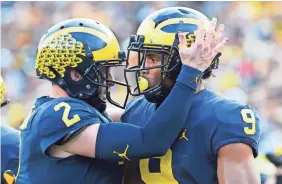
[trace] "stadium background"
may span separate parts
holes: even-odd
[[[225,97],[237,100],[244,103],[248,103],[258,110],[262,121],[261,129],[262,133],[260,147],[260,153],[273,152],[278,145],[282,143],[282,16],[282,2],[1,2],[1,73],[6,83],[7,92],[12,104],[2,109],[1,122],[17,128],[21,122],[37,96],[48,95],[49,84],[41,80],[36,80],[33,69],[38,42],[42,34],[51,26],[63,20],[81,17],[94,19],[108,26],[116,35],[123,50],[127,47],[129,35],[134,34],[143,19],[151,13],[162,8],[172,6],[185,6],[201,11],[210,18],[217,17],[219,22],[225,24],[227,35],[229,39],[228,46],[224,49],[219,68],[215,73],[215,77],[205,83],[208,87]],[[265,162],[263,157],[259,163],[262,171],[269,175],[275,175],[276,170],[274,166]],[[116,87],[114,91],[118,98],[123,93]],[[115,78],[123,78],[123,73],[115,72]]]

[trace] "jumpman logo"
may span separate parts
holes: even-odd
[[[129,148],[129,147],[128,143],[125,150],[123,153],[119,153],[115,151],[112,153],[116,154],[120,157],[129,161],[131,160],[126,156],[128,148]]]
[[[192,80],[190,81],[193,82],[198,83],[198,82],[200,75],[198,75]]]
[[[179,136],[179,140],[184,139],[187,141],[188,141],[188,139],[185,134],[186,134],[186,130],[185,128],[182,132],[180,138]]]

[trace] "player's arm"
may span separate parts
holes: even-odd
[[[242,105],[235,103],[231,102],[225,103],[219,104],[221,107],[216,110],[215,109],[217,121],[218,121],[212,138],[212,148],[216,157],[217,155],[218,166],[217,170],[218,176],[218,180],[220,184],[230,183],[231,184],[235,183],[250,184],[259,184],[260,182],[259,172],[256,170],[254,159],[258,153],[258,143],[260,135],[260,128],[259,124],[260,120],[256,111],[247,105]]]
[[[235,143],[233,144],[229,144],[222,147],[218,152],[218,156],[217,160],[218,166],[217,171],[219,184],[260,184],[260,177],[259,173],[256,169],[255,164],[255,162],[252,149],[251,147],[245,144],[239,143]]]
[[[197,88],[197,84],[191,81],[198,75],[202,75],[202,72],[196,69],[187,66],[183,66],[176,83],[171,92],[166,99],[156,111],[154,114],[144,126],[145,127],[139,127],[131,124],[119,123],[96,124],[90,125],[84,130],[76,136],[69,142],[61,146],[60,146],[65,152],[103,159],[117,161],[125,159],[134,159],[165,154],[172,144],[174,140],[178,135],[185,122],[191,105],[192,99]],[[118,157],[120,156],[117,154],[125,152],[126,157]]]

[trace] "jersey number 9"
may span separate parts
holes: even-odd
[[[256,131],[256,123],[255,116],[252,110],[250,109],[242,109],[241,112],[242,117],[244,122],[250,124],[251,124],[251,128],[247,127],[244,127],[244,132],[248,135],[254,135]]]

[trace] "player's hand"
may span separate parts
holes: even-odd
[[[211,63],[214,58],[220,51],[225,45],[228,40],[228,38],[227,37],[223,37],[224,35],[224,25],[222,24],[221,23],[216,31],[217,19],[213,18],[210,25],[209,26],[207,32],[205,33],[204,23],[202,22],[199,24],[197,32],[196,37],[195,43],[190,47],[187,47],[186,42],[186,38],[184,33],[179,33],[179,36],[178,34],[180,44],[179,48],[179,52],[182,64],[195,68],[196,68],[201,71],[203,71],[209,67]]]

